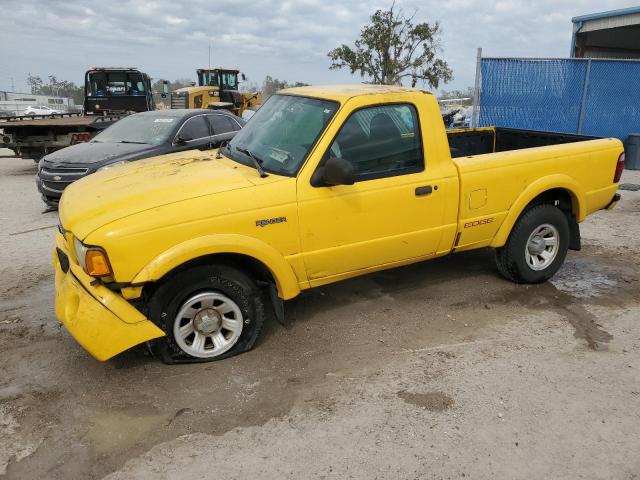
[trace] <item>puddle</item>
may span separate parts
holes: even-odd
[[[576,338],[584,339],[591,350],[600,351],[608,350],[608,344],[613,336],[607,332],[597,323],[598,318],[584,307],[577,298],[556,288],[554,284],[549,282],[537,285],[522,285],[509,290],[494,300],[500,301],[507,304],[515,302],[529,308],[553,310],[574,327],[574,334]]]
[[[557,289],[570,295],[577,298],[584,299],[598,297],[605,295],[611,290],[619,285],[617,278],[619,273],[608,267],[580,259],[572,259],[566,261],[562,268],[550,281]]]
[[[155,414],[143,414],[134,416],[123,412],[116,411],[100,413],[95,419],[94,425],[88,433],[87,437],[98,452],[103,454],[122,450],[134,445],[144,438],[149,432],[167,424],[167,420],[166,416]]]
[[[22,413],[19,408],[17,412],[12,410],[5,404],[0,404],[0,476],[5,475],[10,462],[19,462],[34,453],[38,448],[43,439],[31,439],[29,434],[25,434],[27,438],[23,438],[21,432],[22,428],[18,421],[18,416]]]
[[[454,402],[454,399],[442,392],[412,393],[404,391],[399,391],[396,395],[407,403],[414,405],[427,410],[437,412],[446,410],[453,406]]]

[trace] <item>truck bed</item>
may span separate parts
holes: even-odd
[[[0,121],[0,147],[14,150],[16,155],[37,160],[47,153],[60,149],[81,141],[86,141],[102,130],[108,127],[125,116],[124,114],[110,115],[55,114],[44,116],[36,116],[10,117],[5,121]]]
[[[509,225],[516,219],[507,217],[514,212],[520,212],[526,206],[518,203],[524,192],[531,191],[530,196],[555,188],[564,191],[565,203],[571,207],[578,223],[588,215],[607,206],[611,202],[617,187],[612,181],[620,153],[620,142],[616,139],[605,139],[576,135],[497,128],[453,131],[448,134],[454,163],[458,170],[460,181],[459,235],[456,242],[456,251],[504,243],[496,235],[505,220]]]
[[[31,127],[40,129],[44,128],[67,127],[72,126],[85,127],[89,127],[95,124],[95,129],[100,129],[104,128],[118,119],[122,118],[122,115],[112,116],[107,116],[93,115],[93,116],[78,114],[55,114],[57,115],[37,116],[8,117],[7,121],[0,121],[0,129],[7,131],[16,129],[31,128]]]
[[[448,139],[452,158],[524,149],[529,148],[577,142],[596,139],[597,137],[573,134],[517,129],[497,127],[482,127],[474,129],[458,129],[446,131]]]

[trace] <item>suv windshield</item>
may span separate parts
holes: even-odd
[[[281,175],[294,176],[304,162],[314,144],[339,107],[337,102],[283,94],[272,95],[227,146],[224,153],[235,161],[253,167],[253,161],[242,150],[249,151],[261,164],[266,171]]]
[[[179,118],[170,116],[153,115],[143,114],[141,115],[131,115],[124,118],[115,123],[94,137],[92,141],[104,143],[141,143],[155,145],[162,143],[167,140],[179,122]]]

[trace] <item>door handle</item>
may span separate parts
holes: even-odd
[[[425,186],[417,187],[415,190],[415,195],[418,196],[426,196],[431,194],[433,190],[432,185],[427,185],[429,186]]]

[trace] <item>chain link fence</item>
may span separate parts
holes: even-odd
[[[479,108],[479,126],[493,125],[507,127],[581,134],[625,139],[629,133],[640,132],[640,61],[585,59],[533,59],[511,58],[481,58],[480,63],[481,84]]]

